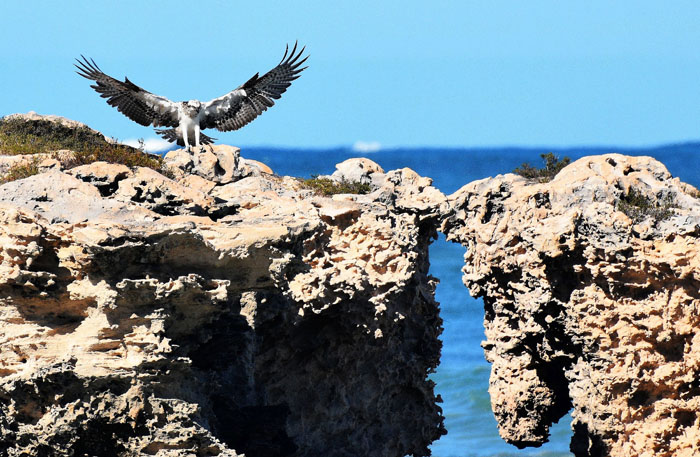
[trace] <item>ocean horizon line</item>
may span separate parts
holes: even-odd
[[[319,146],[273,145],[246,145],[234,144],[230,145],[240,148],[242,152],[249,151],[284,151],[314,153],[325,153],[330,152],[363,154],[370,155],[378,153],[421,151],[462,152],[541,152],[588,154],[614,153],[629,154],[650,153],[661,150],[692,150],[697,149],[700,153],[700,139],[678,141],[645,145],[618,145],[612,144],[604,145],[521,145],[515,144],[493,145],[467,145],[463,146],[447,145],[424,145],[420,146],[408,145],[387,145],[373,144],[369,147],[360,147],[350,144]],[[145,150],[151,153],[162,154],[182,148],[174,144],[164,147],[149,147],[147,138]],[[138,140],[127,139],[121,143],[137,147]],[[220,142],[216,144],[229,144]]]
[[[281,145],[235,145],[241,149],[272,150],[303,150],[309,152],[320,151],[343,151],[348,150],[358,152],[384,152],[396,150],[436,150],[447,151],[456,150],[494,151],[505,150],[536,151],[549,149],[559,151],[603,150],[618,149],[622,151],[651,150],[684,147],[695,147],[700,148],[700,139],[692,140],[652,144],[648,145],[617,145],[613,144],[591,145],[519,145],[515,144],[493,145],[467,145],[463,146],[445,145],[423,145],[419,146],[407,145],[392,145],[382,146],[378,149],[373,151],[358,151],[351,145],[305,146]]]

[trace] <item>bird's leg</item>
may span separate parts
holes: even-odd
[[[187,128],[181,128],[183,139],[185,146],[187,152],[190,152],[190,145],[188,140],[187,129]]]
[[[195,148],[199,150],[200,152],[204,152],[204,148],[200,145],[200,127],[198,123],[196,123],[194,127],[195,141]]]

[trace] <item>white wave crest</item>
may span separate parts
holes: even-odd
[[[381,144],[377,141],[357,141],[353,144],[352,149],[354,152],[365,153],[372,153],[377,152],[381,150]]]

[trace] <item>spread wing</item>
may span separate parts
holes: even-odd
[[[297,53],[297,43],[295,43],[293,50],[289,53],[288,45],[281,61],[277,66],[261,77],[257,74],[244,84],[224,96],[211,100],[203,105],[203,115],[200,122],[200,128],[215,128],[221,131],[227,131],[239,129],[252,121],[274,104],[274,100],[279,98],[306,67],[298,68],[308,59],[308,55],[299,61],[304,51],[305,47]]]
[[[108,104],[116,108],[130,119],[144,126],[152,125],[156,127],[160,126],[175,127],[179,126],[177,104],[163,97],[155,95],[134,84],[125,77],[125,81],[123,82],[109,76],[102,72],[92,59],[88,60],[81,55],[83,61],[76,59],[79,64],[75,65],[78,74],[83,77],[96,82],[96,84],[91,86],[102,98],[106,98]]]

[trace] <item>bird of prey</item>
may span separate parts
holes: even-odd
[[[75,66],[79,75],[96,82],[92,87],[109,105],[113,106],[130,119],[144,126],[168,127],[170,128],[154,130],[165,139],[187,148],[211,144],[215,139],[201,133],[202,129],[215,128],[221,131],[237,130],[248,124],[274,104],[274,100],[279,98],[306,67],[300,67],[309,57],[301,59],[305,46],[297,53],[297,42],[290,54],[288,45],[282,59],[278,65],[261,77],[257,73],[245,83],[227,94],[207,102],[195,100],[175,102],[147,91],[133,83],[127,78],[122,82],[103,73],[93,60],[82,57]]]

